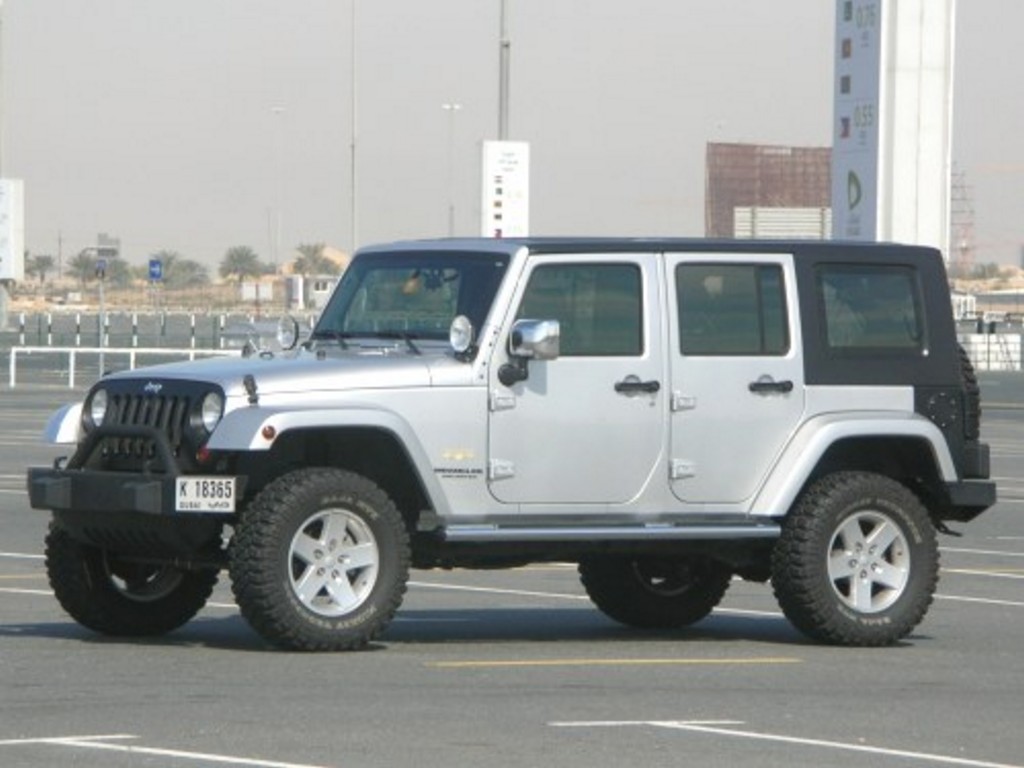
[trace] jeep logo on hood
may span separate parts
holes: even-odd
[[[147,382],[143,389],[144,392],[148,394],[159,394],[163,387],[162,383],[155,382]]]

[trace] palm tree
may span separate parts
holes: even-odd
[[[293,262],[293,271],[304,276],[315,275],[331,275],[339,273],[339,266],[332,260],[322,254],[325,246],[323,243],[299,245],[296,250],[301,254]]]
[[[233,246],[227,250],[219,266],[219,273],[221,277],[228,279],[233,278],[240,283],[247,277],[256,277],[264,273],[264,268],[256,252],[250,246]]]
[[[40,283],[44,283],[47,275],[53,268],[55,263],[54,257],[47,255],[39,255],[31,256],[26,253],[25,258],[25,270],[28,275],[33,276],[38,276]]]
[[[163,283],[169,288],[181,288],[194,287],[208,284],[210,280],[207,267],[193,260],[182,257],[179,252],[168,250],[162,250],[154,254],[149,258],[159,260],[162,264]]]

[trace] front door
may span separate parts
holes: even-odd
[[[791,255],[735,255],[668,254],[667,264],[670,293],[671,439],[670,480],[674,495],[685,503],[742,505],[753,497],[800,422],[804,406],[804,387],[799,318],[793,261]]]
[[[653,254],[603,254],[582,256],[537,256],[528,263],[516,301],[514,317],[508,318],[490,373],[489,483],[492,495],[501,502],[538,505],[579,504],[594,512],[598,505],[622,505],[638,497],[651,482],[664,482],[655,472],[665,448],[666,384],[658,258]],[[508,331],[514,319],[559,320],[561,332],[559,358],[547,361],[528,361],[528,379],[508,387],[498,382],[497,371],[504,360]]]

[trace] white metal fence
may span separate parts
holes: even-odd
[[[76,374],[82,366],[82,358],[95,358],[96,362],[95,369],[101,374],[107,370],[106,358],[126,358],[129,370],[136,368],[140,356],[149,357],[166,357],[193,360],[198,356],[239,356],[242,351],[237,349],[157,348],[129,347],[125,348],[68,346],[64,347],[42,346],[15,346],[10,348],[9,383],[11,388],[17,387],[18,365],[18,357],[49,355],[55,356],[56,370],[62,378],[66,371],[68,388],[76,387]],[[60,365],[66,361],[66,367]],[[50,367],[51,372],[55,369]]]
[[[987,334],[965,334],[957,336],[977,371],[1022,371],[1022,338],[1021,334],[989,333]]]

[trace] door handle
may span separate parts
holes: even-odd
[[[756,381],[750,383],[748,387],[751,392],[756,393],[763,393],[772,392],[787,393],[792,391],[794,387],[792,380],[786,380],[776,381],[767,376],[760,378]]]
[[[644,381],[640,380],[638,376],[628,376],[623,380],[615,383],[614,388],[616,392],[621,394],[644,393],[654,394],[660,390],[660,382],[656,380]]]

